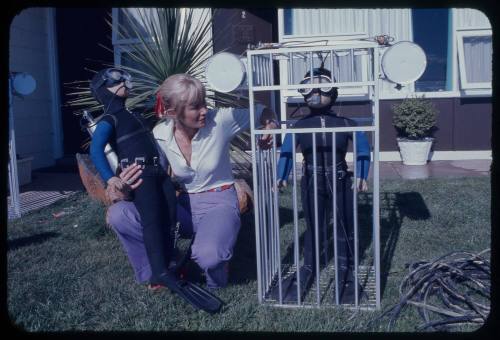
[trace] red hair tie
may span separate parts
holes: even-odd
[[[156,95],[156,100],[154,110],[158,118],[161,118],[161,116],[165,109],[162,99],[158,91]]]

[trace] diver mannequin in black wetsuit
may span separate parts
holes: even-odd
[[[143,164],[142,183],[134,192],[134,203],[140,213],[142,224],[144,229],[143,234],[152,270],[151,282],[159,283],[160,276],[167,271],[173,247],[173,241],[171,231],[176,219],[176,203],[175,190],[171,180],[166,171],[160,164],[160,156],[156,147],[156,143],[142,116],[128,110],[125,106],[126,96],[117,95],[104,86],[100,85],[105,69],[94,76],[92,83],[92,90],[95,97],[105,107],[105,113],[100,118],[95,130],[91,146],[91,156],[100,174],[107,183],[119,180],[118,176],[110,176],[105,164],[101,163],[103,149],[101,144],[109,142],[117,154],[122,169],[136,162]],[[167,206],[169,213],[164,213]]]
[[[126,184],[112,172],[104,154],[104,148],[108,142],[116,152],[122,169],[133,163],[142,165],[141,182],[134,190],[133,201],[140,215],[143,229],[143,239],[152,273],[150,281],[151,285],[161,285],[167,287],[193,305],[210,313],[220,310],[222,303],[217,297],[194,284],[179,278],[175,269],[169,269],[169,263],[173,253],[173,227],[176,221],[176,195],[174,186],[166,170],[168,162],[159,150],[151,131],[146,125],[146,121],[141,116],[130,111],[124,106],[131,84],[131,77],[127,72],[114,68],[99,71],[91,80],[91,91],[97,101],[104,106],[104,114],[99,118],[92,137],[91,150],[91,157],[98,171],[105,182],[122,191]]]
[[[328,234],[327,229],[329,217],[333,204],[333,172],[335,172],[337,205],[337,259],[339,279],[340,299],[340,304],[350,304],[354,302],[354,284],[353,265],[354,261],[353,204],[352,180],[345,159],[349,141],[352,137],[352,133],[336,133],[336,170],[332,166],[332,134],[316,133],[317,194],[320,267],[325,265],[333,254],[328,254]],[[300,145],[304,158],[303,176],[301,182],[301,197],[307,228],[304,234],[304,264],[300,269],[301,290],[304,294],[312,282],[316,273],[315,258],[316,251],[315,234],[314,193],[313,158],[313,141],[312,134],[296,134],[296,144]],[[338,116],[330,109],[337,97],[338,93],[336,88],[299,89],[310,110],[309,114],[295,123],[293,128],[340,127],[357,125],[355,121],[347,118]],[[356,184],[361,191],[368,190],[366,181],[370,162],[370,154],[369,145],[364,133],[357,133],[357,155],[358,169]],[[287,135],[282,146],[278,169],[279,187],[287,180],[292,165],[292,154],[291,135]],[[292,277],[288,282],[283,281],[285,302],[297,302],[297,289],[296,278]],[[313,70],[314,83],[331,82],[331,72],[323,68],[318,68]],[[310,72],[307,72],[302,83],[311,83]]]

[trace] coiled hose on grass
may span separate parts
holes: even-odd
[[[389,308],[378,317],[370,322],[370,324],[387,316],[389,320],[387,327],[388,332],[392,329],[401,313],[407,306],[415,306],[424,322],[415,329],[420,330],[436,330],[445,331],[457,326],[467,324],[483,324],[490,313],[490,278],[491,274],[489,256],[490,249],[486,249],[476,254],[462,251],[449,253],[431,261],[417,261],[406,265],[410,273],[403,278],[399,290],[401,299],[397,304]]]

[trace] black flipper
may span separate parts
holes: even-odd
[[[353,305],[355,304],[355,281],[348,281],[346,282],[342,282],[340,292],[339,299],[340,304],[344,304]],[[365,299],[367,300],[368,296],[361,285],[358,282],[358,302],[361,303],[361,301]],[[335,302],[335,295],[332,300]]]
[[[308,290],[312,284],[314,277],[313,271],[310,267],[306,266],[302,266],[300,269],[300,288],[301,300],[303,300]],[[295,280],[293,280],[284,298],[284,302],[290,302],[297,303],[298,299],[297,294],[297,286],[296,273],[294,276]]]
[[[196,308],[201,309],[212,314],[218,312],[224,303],[216,296],[210,292],[195,284],[186,280],[181,279],[177,277],[173,273],[169,272],[161,275],[158,279],[158,283],[162,284],[181,297]]]
[[[285,297],[289,294],[287,294],[293,282],[296,280],[295,273],[293,273],[287,277],[282,280],[282,293],[284,303],[285,301]],[[273,300],[279,301],[279,284],[277,283],[270,292],[269,295]]]
[[[297,283],[296,272],[285,278],[282,282],[282,292],[283,302],[288,303],[297,303],[298,300],[297,295]],[[300,291],[302,300],[311,285],[314,277],[312,270],[306,266],[302,266],[300,269],[300,278],[301,284]],[[271,297],[279,302],[279,285],[276,285],[270,293]]]

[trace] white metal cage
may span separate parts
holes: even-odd
[[[283,302],[282,281],[286,276],[294,273],[303,261],[300,243],[300,234],[304,224],[299,217],[300,208],[297,192],[297,181],[300,175],[296,167],[297,162],[295,138],[297,134],[312,134],[314,168],[316,164],[315,134],[322,133],[330,137],[335,151],[336,132],[352,133],[353,146],[356,141],[356,131],[364,131],[371,135],[372,161],[371,193],[363,193],[363,203],[371,202],[371,231],[366,224],[360,227],[358,223],[359,196],[355,185],[353,195],[355,303],[347,307],[380,309],[380,245],[379,222],[379,88],[380,68],[378,44],[370,42],[351,44],[345,43],[333,46],[290,47],[247,51],[247,77],[250,103],[252,159],[257,264],[258,298],[260,303],[284,307],[318,307],[339,305],[339,288],[337,265],[337,248],[336,189],[333,190],[333,201],[331,227],[333,231],[332,247],[328,246],[325,251],[333,250],[333,255],[324,266],[320,266],[320,238],[318,226],[316,169],[314,171],[315,241],[315,276],[311,287],[302,300],[299,277],[297,289],[297,302]],[[372,114],[369,125],[350,127],[298,128],[288,127],[283,123],[279,129],[264,130],[255,119],[254,94],[261,91],[279,91],[282,99],[300,88],[333,87],[365,87],[371,102]],[[282,134],[293,134],[293,163],[291,183],[283,193],[277,186],[277,161],[278,153],[276,140]],[[304,72],[319,66],[319,55],[324,56],[324,66],[332,71],[333,78],[332,83],[311,84],[305,85],[299,83]],[[364,254],[359,254],[359,233],[372,233],[371,244]],[[273,134],[272,147],[266,150],[259,147],[258,140],[262,134]],[[293,223],[280,223],[280,218],[287,207],[291,211]],[[271,298],[270,291],[278,285],[279,298]],[[281,76],[285,71],[286,76],[275,77],[273,68],[279,67]],[[364,291],[363,297],[358,290],[358,282]],[[353,160],[356,160],[356,148],[353,147]],[[353,172],[356,173],[356,161],[353,161]],[[336,163],[335,152],[332,152],[334,166]],[[333,179],[334,189],[337,182]],[[364,260],[360,263],[360,255]]]

